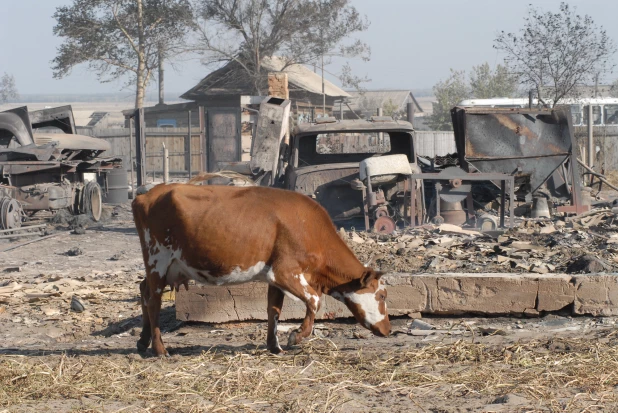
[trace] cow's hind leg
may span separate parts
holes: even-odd
[[[268,291],[268,309],[267,307],[268,318],[267,347],[270,352],[276,354],[283,352],[279,344],[277,333],[277,325],[280,317],[284,299],[284,293],[277,287],[269,284]]]
[[[157,356],[170,356],[165,348],[161,337],[160,324],[160,314],[162,302],[162,292],[166,283],[156,279],[158,277],[152,277],[149,283],[150,293],[150,298],[148,302],[148,313],[150,321],[152,345],[153,352]]]
[[[147,283],[147,281],[145,278],[140,284],[140,302],[142,310],[142,330],[140,336],[140,338],[137,343],[137,348],[139,352],[145,352],[150,345],[151,341],[151,326],[148,309],[148,304],[150,297],[150,290]]]

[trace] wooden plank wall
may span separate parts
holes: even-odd
[[[188,128],[146,128],[146,169],[149,176],[153,173],[159,177],[162,172],[162,143],[167,147],[170,157],[170,173],[187,173],[185,162],[185,141],[188,132]],[[111,145],[111,150],[104,155],[108,156],[115,156],[123,158],[123,164],[128,171],[130,167],[129,159],[130,155],[130,129],[123,128],[121,129],[95,129],[88,132],[80,130],[81,134],[88,134],[108,141]],[[192,156],[191,164],[193,173],[201,172],[200,139],[199,129],[192,128],[191,148]]]

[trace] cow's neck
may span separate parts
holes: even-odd
[[[337,237],[339,246],[326,251],[326,262],[325,287],[324,292],[328,293],[329,290],[348,283],[361,277],[367,268],[359,261],[344,241]]]

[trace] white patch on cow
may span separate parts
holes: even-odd
[[[266,281],[271,284],[273,284],[275,281],[275,275],[271,267],[270,266],[266,274]]]
[[[160,294],[162,290],[160,289],[162,288],[158,288],[156,291],[157,294]]]
[[[319,307],[320,297],[316,295],[312,295],[311,298],[311,299],[313,302],[315,309],[316,313]]]
[[[379,291],[384,290],[384,284],[380,282],[380,286],[375,293],[368,293],[358,294],[355,292],[344,293],[345,297],[355,304],[359,305],[365,314],[365,326],[369,327],[382,321],[387,316],[379,311],[379,303],[376,299],[376,293]]]
[[[313,302],[316,312],[319,302],[319,296],[310,293],[310,287],[303,273],[292,276],[298,280],[303,290],[303,294],[307,302]]]

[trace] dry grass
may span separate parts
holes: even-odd
[[[606,179],[613,185],[618,185],[618,171],[612,170],[610,171],[608,171],[605,175]]]
[[[346,403],[353,399],[376,397],[386,402],[398,398],[423,411],[435,400],[456,397],[463,403],[466,396],[497,396],[509,393],[523,394],[537,406],[554,411],[609,411],[618,403],[614,389],[618,384],[618,343],[612,334],[600,339],[546,340],[515,344],[507,347],[492,347],[471,342],[469,338],[451,343],[438,343],[419,348],[408,347],[364,350],[340,350],[330,341],[316,338],[307,342],[300,351],[277,358],[261,350],[237,354],[209,351],[193,357],[176,356],[171,359],[142,359],[134,355],[88,356],[0,356],[0,409],[33,401],[91,398],[137,404],[150,411],[251,411],[318,412],[346,411]]]

